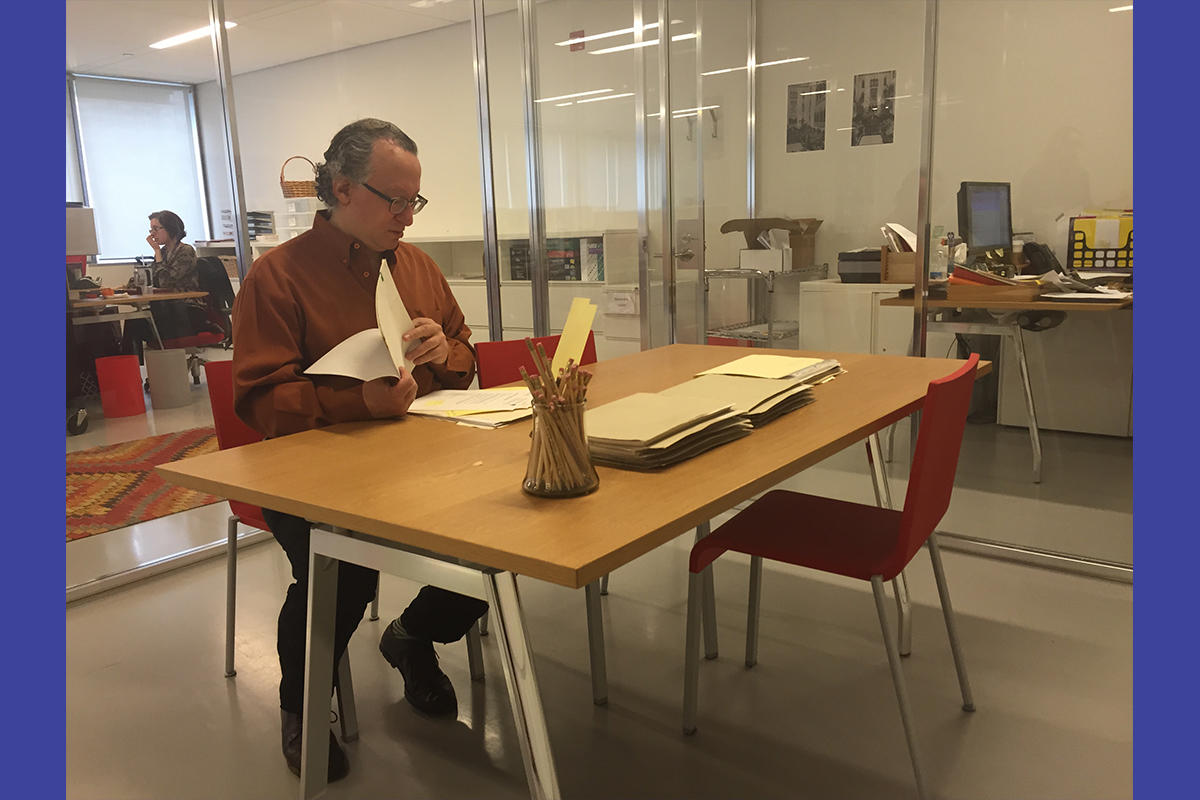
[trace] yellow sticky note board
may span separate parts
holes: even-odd
[[[572,303],[551,366],[555,375],[571,360],[578,364],[582,355],[598,307],[586,298],[576,296]]]

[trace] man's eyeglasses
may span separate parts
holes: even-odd
[[[371,192],[389,203],[389,212],[394,215],[399,215],[403,213],[406,208],[411,208],[414,215],[420,212],[426,205],[429,201],[418,193],[411,199],[407,200],[400,198],[392,198],[366,183],[362,181],[361,185],[366,188]]]

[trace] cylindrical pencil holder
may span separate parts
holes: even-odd
[[[531,447],[523,489],[530,494],[547,497],[571,497],[590,493],[598,487],[599,479],[590,459],[584,427],[584,413],[587,402],[549,404],[534,401],[533,406],[533,430],[531,436]]]

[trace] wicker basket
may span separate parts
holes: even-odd
[[[286,160],[281,167],[280,178],[280,183],[283,195],[286,198],[316,197],[317,193],[315,180],[284,180],[284,170],[290,161],[298,158],[307,161],[313,169],[315,178],[316,168],[312,161],[303,156],[293,156]]]

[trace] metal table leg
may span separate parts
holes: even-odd
[[[561,797],[531,653],[526,634],[524,620],[514,575],[508,572],[483,574],[483,580],[495,620],[494,626],[515,720],[531,797],[535,800],[556,800]]]
[[[911,606],[905,573],[902,571],[892,582],[898,613],[898,650],[901,656],[910,656],[912,633]],[[893,509],[890,489],[881,453],[880,441],[877,433],[872,433],[867,440],[867,453],[877,505],[883,508]]]
[[[344,560],[489,601],[532,800],[557,800],[560,795],[549,739],[514,574],[456,560],[448,560],[428,551],[409,549],[362,534],[322,526],[313,528],[310,544],[309,607],[300,791],[300,800],[312,800],[325,790],[327,781],[328,735],[324,730],[332,682],[332,648],[337,586],[337,563]]]
[[[1038,426],[1028,367],[1021,329],[1019,323],[1015,322],[1011,326],[1011,332],[1017,357],[1018,366],[1024,392],[1027,410],[1029,431],[1033,452],[1033,483],[1041,483],[1042,451]]]
[[[711,564],[701,572],[703,592],[703,627],[705,650],[705,658],[710,660],[718,658],[718,647],[717,628],[715,616],[715,592],[712,568]],[[710,522],[706,521],[696,528],[696,541],[700,540],[709,534],[711,530]]]
[[[585,586],[585,598],[590,657],[590,666],[594,705],[605,705],[607,701],[607,688],[606,661],[602,612],[600,598],[601,590],[599,581],[595,581]]]
[[[305,693],[302,720],[302,740],[301,771],[299,793],[300,800],[309,800],[322,794],[327,786],[328,768],[328,715],[333,676],[333,645],[338,575],[338,560],[310,550],[307,640],[305,675]]]

